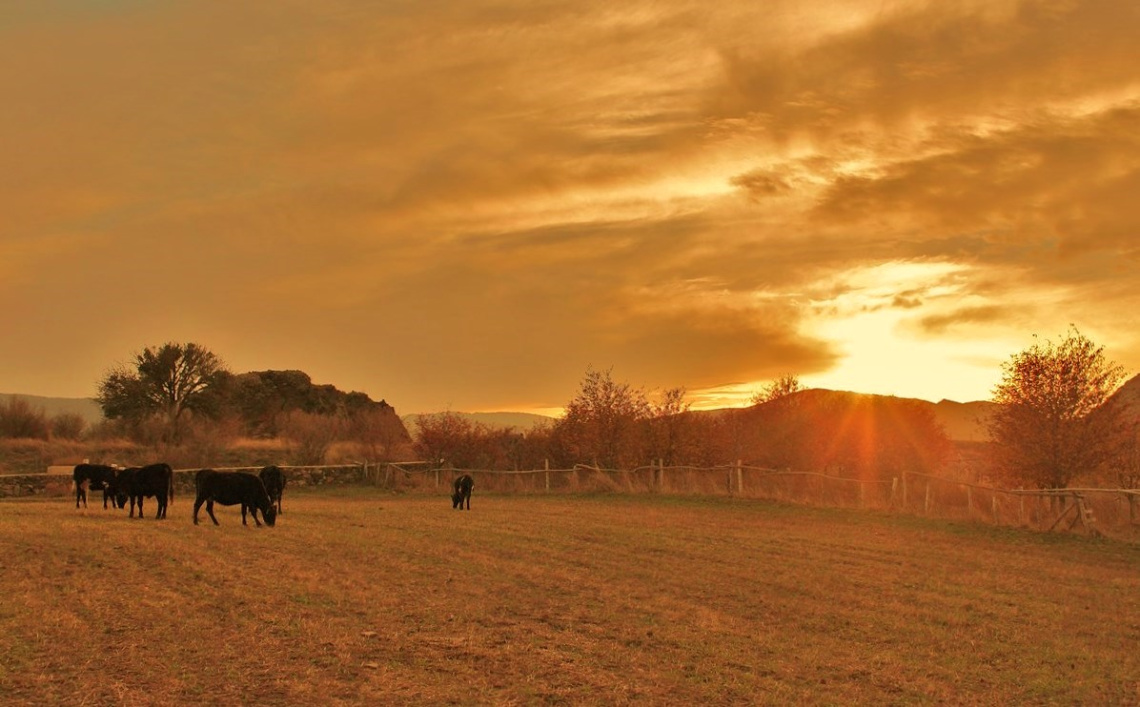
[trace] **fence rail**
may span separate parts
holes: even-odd
[[[466,472],[476,478],[476,490],[503,493],[568,493],[597,492],[711,495],[770,499],[805,505],[870,509],[924,516],[975,521],[996,525],[1109,536],[1140,541],[1140,489],[1114,488],[1004,489],[910,471],[891,478],[861,479],[814,472],[748,466],[741,463],[711,467],[650,465],[627,469],[610,469],[580,464],[571,467],[512,470],[442,468],[423,461],[385,462],[361,461],[338,465],[308,466],[284,466],[292,486],[369,484],[397,490],[418,490],[431,493],[449,491],[453,477]],[[0,497],[74,494],[65,475],[0,475]],[[194,468],[174,470],[176,486],[184,493],[193,489]],[[261,467],[226,467],[226,470],[257,472]]]
[[[1110,536],[1130,540],[1140,540],[1140,489],[1088,488],[1043,489],[1005,489],[915,472],[905,472],[892,478],[863,479],[830,475],[818,472],[774,469],[737,464],[708,467],[651,465],[627,469],[611,469],[579,464],[572,467],[511,470],[439,468],[423,462],[373,464],[366,476],[373,484],[402,489],[440,490],[458,474],[472,474],[479,490],[504,493],[609,492],[722,495],[751,498],[765,498],[799,504],[881,510],[930,517],[976,521],[994,525]]]

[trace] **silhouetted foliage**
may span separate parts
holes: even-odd
[[[165,421],[168,435],[177,439],[180,421],[189,413],[211,417],[219,414],[230,377],[222,362],[214,353],[195,343],[167,343],[159,347],[148,347],[134,356],[133,367],[122,366],[108,372],[98,385],[97,401],[108,419],[121,419],[138,424],[158,415]]]
[[[993,444],[992,461],[996,472],[1010,481],[1042,488],[1063,488],[1080,474],[1093,472],[1106,463],[1119,457],[1127,440],[1121,409],[1110,397],[1124,378],[1123,368],[1107,359],[1102,348],[1073,328],[1058,344],[1046,340],[1014,355],[1002,366],[1002,381],[995,387],[993,401],[999,405],[987,424]]]
[[[794,374],[784,374],[764,387],[764,389],[752,396],[751,402],[755,405],[772,402],[779,399],[800,391],[804,389],[798,377]]]
[[[48,439],[51,427],[46,415],[42,409],[34,409],[28,401],[17,396],[9,398],[6,403],[0,403],[0,438]]]
[[[81,437],[86,427],[86,422],[82,415],[75,413],[61,413],[52,417],[50,421],[51,431],[52,437],[60,439],[77,440]]]
[[[229,389],[229,406],[239,414],[249,434],[264,437],[275,437],[281,435],[283,423],[294,413],[322,416],[339,416],[345,420],[341,434],[365,433],[371,447],[390,449],[394,444],[410,441],[406,431],[392,407],[382,400],[377,402],[362,392],[344,392],[331,385],[315,385],[306,373],[296,370],[266,370],[235,375]]]

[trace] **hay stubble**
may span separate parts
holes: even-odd
[[[449,703],[863,703],[1135,702],[1140,662],[1140,554],[1134,546],[849,512],[799,508],[755,501],[620,496],[556,497],[475,495],[472,512],[452,511],[447,497],[393,496],[367,489],[297,492],[277,528],[242,528],[236,509],[219,509],[220,526],[190,524],[190,501],[175,502],[167,521],[135,520],[100,508],[77,512],[58,499],[0,503],[0,652],[0,701],[39,704],[172,704],[200,698],[217,703],[302,704]]]

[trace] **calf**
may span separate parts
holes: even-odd
[[[267,525],[275,526],[276,511],[261,479],[257,476],[240,472],[223,472],[207,469],[198,471],[195,479],[196,491],[193,517],[194,525],[198,524],[198,511],[205,502],[207,512],[214,524],[219,525],[214,513],[213,508],[215,502],[225,505],[241,504],[242,519],[243,525],[247,525],[246,519],[247,509],[250,511],[257,526],[261,526],[258,516],[259,509]]]
[[[283,470],[276,466],[272,465],[263,468],[259,473],[259,477],[263,483],[278,516],[283,513],[281,502],[284,488],[286,484],[286,478]]]
[[[130,508],[130,517],[134,517],[136,503],[140,520],[143,516],[143,499],[148,496],[155,497],[157,505],[156,519],[166,519],[168,502],[172,502],[174,497],[173,471],[169,464],[163,463],[156,463],[139,468],[130,468],[122,470],[116,477],[114,490],[121,508],[129,498]]]
[[[465,501],[466,503],[466,509],[470,511],[470,499],[473,488],[473,478],[469,475],[465,474],[455,479],[453,483],[453,493],[452,495],[453,509],[463,509]]]
[[[112,491],[118,470],[111,466],[82,463],[75,466],[73,472],[73,479],[76,490],[76,508],[80,508],[80,501],[82,501],[83,507],[87,508],[87,490],[103,490],[104,509],[107,509],[109,498],[114,502],[115,498]],[[113,503],[116,507],[121,508],[122,504]]]

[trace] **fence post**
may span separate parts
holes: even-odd
[[[435,473],[435,487],[439,488],[440,482],[440,470],[436,468]]]
[[[1020,526],[1025,525],[1025,496],[1020,494],[1019,499],[1019,517],[1018,521]]]
[[[890,500],[890,507],[894,508],[896,505],[897,494],[899,485],[899,477],[893,477],[892,482]]]
[[[907,478],[907,474],[904,470],[901,475],[902,483],[902,506],[904,510],[908,508],[908,495]]]
[[[931,508],[931,486],[930,481],[928,478],[925,491],[924,510],[924,514],[929,515]]]
[[[968,518],[972,516],[972,486],[966,484],[967,498],[967,516]]]
[[[736,469],[736,481],[737,495],[743,496],[743,481],[742,460],[737,460]]]
[[[548,458],[544,460],[545,491],[550,492],[550,483],[549,462]]]
[[[1000,525],[999,518],[999,512],[998,497],[996,492],[991,492],[993,521],[995,525]]]
[[[866,483],[860,479],[859,484],[859,508],[864,510],[865,506],[865,495]]]

